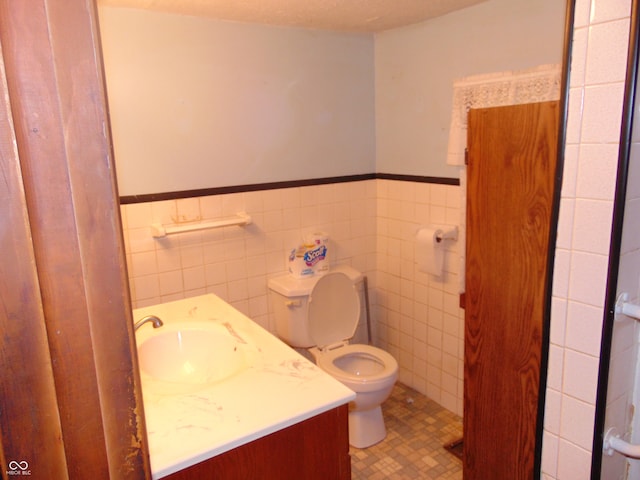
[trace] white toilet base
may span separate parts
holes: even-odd
[[[379,405],[378,407],[364,411],[351,411],[348,416],[349,430],[349,442],[353,447],[360,448],[367,448],[383,440],[386,436],[386,430],[381,408]]]

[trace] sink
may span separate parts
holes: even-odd
[[[148,335],[143,339],[139,339],[138,352],[138,360],[141,371],[158,380],[177,384],[198,385],[214,383],[228,378],[247,368],[249,364],[246,350],[247,342],[228,324],[219,324],[203,322],[194,323],[182,322],[178,325],[165,326],[153,331],[153,335]]]

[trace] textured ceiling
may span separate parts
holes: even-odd
[[[98,4],[102,5],[149,9],[180,14],[202,16],[225,20],[330,30],[360,32],[378,32],[419,22],[480,3],[487,0],[99,0]]]

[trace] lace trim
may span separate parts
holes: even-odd
[[[447,164],[460,166],[460,193],[461,197],[460,224],[458,243],[462,246],[459,250],[459,293],[465,293],[465,274],[466,258],[464,245],[466,245],[466,203],[467,179],[465,163],[465,153],[467,138],[467,114],[470,108],[483,108],[558,100],[560,96],[561,70],[559,65],[544,65],[532,69],[474,76],[454,82],[453,106],[448,151]]]
[[[560,92],[560,65],[544,65],[533,69],[478,75],[455,81],[453,87],[453,102],[447,161],[448,165],[464,165],[464,153],[466,148],[467,134],[467,114],[469,109],[521,104],[555,100],[559,100]]]

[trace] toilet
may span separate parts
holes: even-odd
[[[304,278],[296,278],[289,274],[270,279],[268,283],[274,310],[277,335],[291,347],[308,351],[317,365],[356,393],[356,398],[349,406],[349,443],[356,448],[366,448],[384,440],[386,433],[381,405],[389,396],[397,378],[398,372],[398,363],[390,354],[379,348],[362,344],[348,344],[357,329],[362,309],[363,274],[348,266],[336,266],[327,273]]]

